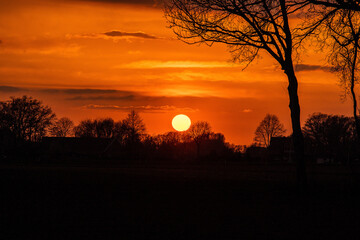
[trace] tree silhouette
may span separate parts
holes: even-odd
[[[46,106],[43,106],[41,102],[31,97],[24,96],[19,98],[11,97],[9,101],[0,102],[0,128],[8,129],[14,134],[16,138],[29,141],[37,141],[46,135],[47,129],[51,124],[55,116],[50,107]]]
[[[356,130],[358,139],[360,139],[360,121],[358,115],[357,99],[355,91],[355,85],[359,79],[359,66],[360,68],[359,59],[359,52],[360,48],[359,44],[360,34],[360,12],[356,12],[348,10],[338,11],[336,19],[330,19],[326,22],[328,30],[332,40],[331,49],[329,56],[329,61],[332,65],[335,72],[339,75],[341,83],[345,90],[345,94],[350,93],[353,104],[353,114],[355,121]]]
[[[113,119],[111,118],[106,118],[104,119],[96,119],[94,122],[95,129],[96,135],[99,138],[110,138],[112,137],[114,132],[114,128],[115,124]]]
[[[284,128],[283,124],[281,124],[277,116],[271,114],[267,114],[263,120],[260,123],[255,132],[255,136],[254,140],[257,144],[262,145],[266,147],[270,146],[271,139],[274,137],[279,137],[283,135],[286,131]]]
[[[113,137],[115,130],[115,124],[113,119],[111,118],[105,118],[103,119],[97,119],[95,120],[87,119],[80,122],[79,125],[74,128],[75,136],[77,137],[81,137],[102,138],[109,138]]]
[[[306,121],[303,129],[305,138],[309,141],[312,150],[315,154],[319,156],[333,159],[337,159],[343,162],[348,152],[350,144],[353,140],[353,120],[349,117],[333,115],[329,115],[320,113],[315,113],[311,115]]]
[[[319,7],[311,8],[307,14],[305,19],[305,23],[301,29],[302,37],[313,36],[313,38],[308,38],[312,41],[315,36],[319,43],[319,49],[327,48],[327,55],[328,61],[332,67],[332,71],[336,73],[339,77],[341,86],[345,89],[345,97],[347,94],[351,94],[353,113],[358,139],[360,139],[360,121],[358,115],[357,99],[355,91],[355,86],[359,78],[359,51],[360,47],[359,43],[360,35],[360,11],[322,6],[324,7]]]
[[[96,137],[96,133],[94,121],[93,121],[90,119],[85,119],[87,120],[83,120],[75,127],[74,128],[75,137],[82,137],[82,138],[86,137],[90,138],[94,138]]]
[[[191,125],[191,126],[188,131],[189,134],[193,141],[196,143],[197,147],[197,156],[199,159],[200,153],[200,146],[202,142],[208,139],[209,139],[211,132],[211,127],[209,123],[205,121],[198,121]]]
[[[309,2],[315,5],[319,6],[323,6],[328,8],[339,9],[349,10],[360,11],[360,1],[358,0],[345,0],[347,1],[341,0],[309,0]]]
[[[123,130],[123,134],[124,134],[128,143],[131,144],[139,143],[143,134],[145,134],[146,130],[145,123],[144,125],[143,121],[139,115],[136,111],[132,110],[128,115],[122,122],[121,130],[122,129]]]
[[[58,137],[67,137],[71,135],[72,135],[74,126],[73,121],[66,117],[63,117],[58,120],[50,127],[49,131],[51,136]]]
[[[170,26],[178,37],[188,43],[205,43],[211,45],[214,43],[224,43],[229,47],[235,61],[250,63],[255,59],[260,50],[267,52],[278,62],[288,79],[288,95],[289,93],[294,146],[295,156],[297,164],[297,177],[302,187],[306,186],[306,176],[304,156],[304,144],[303,135],[301,131],[300,116],[300,108],[298,96],[298,82],[295,73],[293,62],[294,35],[289,23],[289,17],[298,10],[310,4],[308,1],[271,0],[248,0],[238,1],[216,0],[170,0],[165,2],[165,14]]]

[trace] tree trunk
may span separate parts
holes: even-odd
[[[357,43],[358,41],[358,39],[356,39],[355,43],[354,52],[355,50],[351,68],[351,86],[350,88],[352,97],[353,105],[353,112],[355,124],[355,126],[357,134],[357,139],[360,143],[360,123],[357,112],[357,101],[355,91],[354,89],[355,85],[355,74],[357,57],[358,51],[358,47],[359,47]]]
[[[351,86],[351,92],[353,104],[353,117],[354,115],[355,126],[357,134],[357,139],[360,143],[360,120],[358,116],[357,109],[357,101],[355,92],[354,87],[354,79],[352,79]]]
[[[307,186],[307,180],[306,167],[304,155],[304,140],[301,128],[300,115],[300,108],[298,96],[298,84],[297,79],[295,75],[294,69],[292,64],[285,69],[285,74],[287,75],[289,84],[288,87],[288,91],[290,102],[289,106],[291,113],[291,117],[293,134],[292,139],[293,137],[294,155],[296,164],[297,180],[300,190],[306,190]]]

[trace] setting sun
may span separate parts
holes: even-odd
[[[178,131],[184,131],[188,130],[191,124],[191,121],[189,117],[183,114],[178,114],[180,115],[177,115],[173,118],[172,123],[173,128]]]

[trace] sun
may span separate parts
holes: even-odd
[[[177,115],[173,118],[172,123],[173,128],[178,131],[184,131],[188,130],[191,124],[191,121],[189,117],[183,114],[178,114],[180,115]]]

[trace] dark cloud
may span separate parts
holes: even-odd
[[[70,89],[43,89],[39,90],[40,92],[49,93],[55,93],[74,94],[101,94],[118,93],[127,93],[129,92],[120,91],[112,89],[87,89],[89,88],[81,89],[72,89],[68,88]]]
[[[135,99],[135,95],[126,95],[122,96],[116,95],[118,96],[78,96],[70,98],[65,99],[71,101],[86,101],[99,100],[106,101],[123,100],[133,100]]]
[[[323,71],[328,72],[332,71],[332,68],[328,66],[315,65],[305,64],[298,64],[295,66],[295,70],[299,72],[302,71],[314,71],[319,70]]]
[[[110,37],[134,37],[138,38],[153,39],[158,39],[157,37],[141,32],[135,32],[133,33],[129,32],[113,31],[109,31],[111,32],[107,32],[103,34]]]
[[[4,43],[2,42],[4,41],[0,40],[0,44]]]
[[[195,112],[199,110],[191,108],[187,107],[179,107],[172,105],[161,105],[157,106],[149,105],[129,106],[106,105],[100,105],[91,104],[84,106],[84,108],[89,109],[110,110],[123,111],[127,112],[133,110],[135,110],[141,112],[161,113],[168,112],[180,112],[178,111],[185,112]]]
[[[103,3],[120,4],[126,4],[139,5],[150,6],[154,6],[160,1],[154,0],[79,0],[77,1],[88,2],[96,2]]]
[[[0,86],[0,92],[12,93],[17,92],[26,91],[26,89],[22,88],[15,87],[9,86]]]
[[[130,99],[134,97],[134,92],[129,91],[125,91],[113,89],[101,89],[79,88],[81,89],[75,88],[46,88],[42,89],[36,88],[21,88],[10,86],[0,86],[0,92],[5,92],[9,93],[16,92],[33,92],[49,94],[79,95],[69,99],[72,100],[96,100],[107,99],[107,96],[113,100],[120,99]]]

